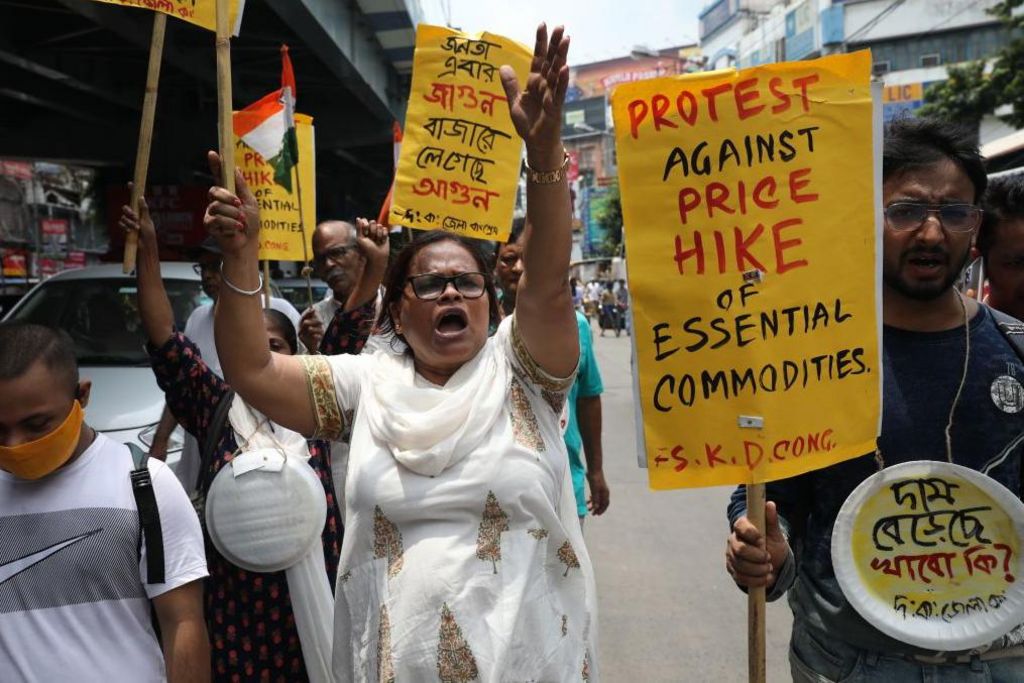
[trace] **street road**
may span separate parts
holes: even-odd
[[[724,512],[731,488],[696,489],[655,492],[648,488],[646,471],[637,467],[629,336],[601,338],[595,324],[595,347],[604,382],[603,411],[604,468],[611,492],[610,507],[602,517],[586,519],[585,538],[595,567],[599,597],[600,653],[603,680],[613,683],[667,683],[747,680],[746,647],[746,596],[736,588],[724,567],[724,552],[728,526]],[[767,606],[768,681],[791,681],[787,656],[791,618],[785,599]]]

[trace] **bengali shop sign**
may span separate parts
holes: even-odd
[[[870,57],[865,52],[820,59],[674,77],[620,85],[612,95],[635,330],[644,441],[652,488],[670,488],[761,482],[792,476],[875,450],[880,407],[878,236],[881,173],[875,163],[878,127],[870,87]]]
[[[488,33],[472,36],[446,28],[420,24],[417,33],[412,85],[390,216],[390,222],[426,230],[443,229],[474,238],[504,240],[510,231],[521,158],[521,142],[511,122],[498,68],[506,63],[515,70],[521,84],[525,84],[532,55],[524,46],[509,39]]]
[[[299,186],[294,183],[290,192],[274,181],[274,167],[236,136],[235,149],[236,164],[260,206],[260,236],[259,259],[303,262],[312,256],[312,233],[316,218],[314,127],[310,115],[295,114],[296,129],[299,151],[299,162],[297,168],[301,185],[302,207],[300,212]],[[306,241],[305,252],[303,246],[303,237]],[[307,229],[303,230],[303,220]]]
[[[863,617],[888,635],[922,648],[945,651],[964,650],[988,644],[1024,621],[1024,584],[1022,580],[1021,548],[1024,531],[1024,504],[1001,484],[979,472],[944,462],[918,461],[892,466],[864,481],[844,504],[838,516],[832,539],[833,564],[841,587],[848,600]]]
[[[93,0],[100,2],[157,11],[183,20],[211,31],[216,31],[216,0]],[[244,8],[245,0],[229,0],[229,25],[232,29],[232,35],[237,36],[239,32]]]

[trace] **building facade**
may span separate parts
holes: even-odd
[[[683,45],[657,50],[636,47],[629,56],[574,66],[570,70],[570,82],[563,114],[562,138],[570,157],[570,175],[574,200],[574,261],[609,256],[609,236],[596,219],[617,191],[617,170],[613,124],[609,101],[610,91],[619,84],[698,71],[705,64],[696,45]]]
[[[707,68],[746,67],[772,62],[808,59],[832,53],[871,49],[874,74],[884,81],[883,110],[886,120],[923,106],[927,87],[946,79],[948,66],[975,60],[990,60],[1009,39],[1008,30],[987,12],[998,0],[771,0],[767,2],[745,2],[741,0],[717,0],[707,5],[701,15],[701,48],[709,57]],[[1013,132],[993,115],[983,119],[979,136],[982,144]]]

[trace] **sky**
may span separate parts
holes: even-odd
[[[484,30],[518,40],[532,48],[537,24],[543,20],[551,27],[563,23],[571,40],[569,63],[574,65],[629,55],[635,45],[655,49],[698,42],[698,14],[710,0],[419,0],[427,22],[444,25],[449,11],[451,25],[471,34]]]

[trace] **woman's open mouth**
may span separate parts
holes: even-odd
[[[450,308],[441,313],[435,326],[435,331],[442,336],[447,336],[456,335],[462,332],[468,328],[468,319],[466,313],[462,309],[456,308]]]

